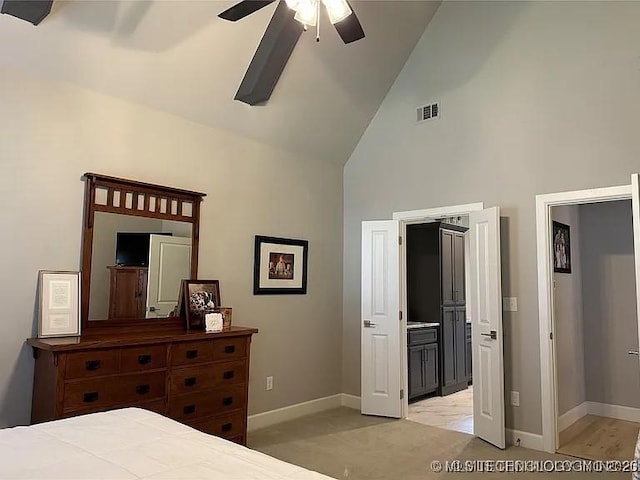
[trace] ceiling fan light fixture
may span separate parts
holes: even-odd
[[[308,26],[316,26],[318,17],[318,0],[298,0],[295,8],[291,7],[296,11],[295,20],[301,23]]]
[[[297,11],[301,3],[304,3],[304,0],[286,0],[286,3],[289,8],[295,11]]]
[[[326,8],[331,23],[335,24],[343,20],[353,13],[346,0],[322,0],[322,1]]]

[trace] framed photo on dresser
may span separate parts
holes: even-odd
[[[210,313],[219,312],[221,300],[219,280],[183,280],[181,289],[183,296],[182,304],[184,305],[187,330],[203,330],[205,326],[205,314]]]
[[[74,271],[54,271],[40,270],[38,276],[38,338],[75,336],[79,336],[81,327],[80,316],[80,272]]]

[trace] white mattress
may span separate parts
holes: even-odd
[[[273,479],[320,480],[328,477],[279,460],[219,438],[208,435],[152,412],[136,408],[92,414],[25,427],[18,427],[0,430],[0,479],[83,479],[231,479]]]

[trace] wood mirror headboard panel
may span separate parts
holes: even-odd
[[[191,229],[191,252],[190,279],[197,279],[200,206],[202,199],[206,194],[92,173],[86,173],[84,216],[82,254],[81,318],[83,333],[95,332],[105,327],[123,327],[144,328],[152,325],[156,329],[182,326],[182,320],[178,317],[148,318],[138,318],[88,320],[91,294],[92,260],[94,241],[94,229],[97,212],[187,223]]]

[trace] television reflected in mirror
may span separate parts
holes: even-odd
[[[95,212],[91,264],[91,284],[88,319],[92,321],[101,320],[144,318],[165,318],[171,315],[177,307],[181,280],[191,278],[192,240],[192,223],[104,212]]]

